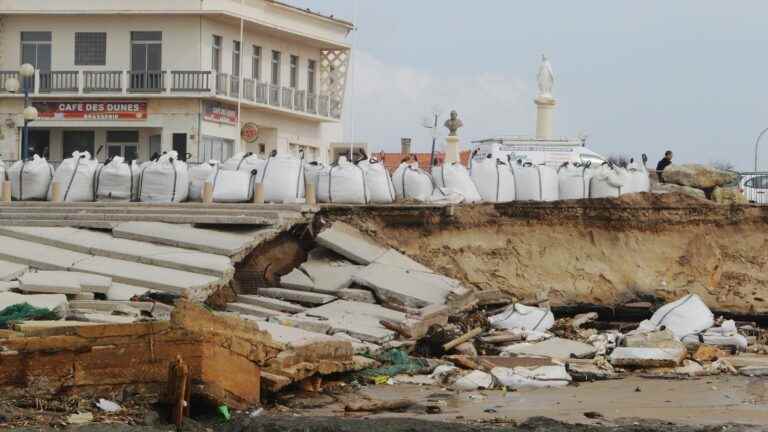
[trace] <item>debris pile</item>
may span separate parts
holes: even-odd
[[[653,185],[652,192],[657,193],[663,193],[678,192],[700,198],[708,198],[720,204],[748,204],[747,198],[737,187],[739,176],[737,172],[721,170],[711,166],[692,164],[670,165],[661,173],[660,178],[664,182]]]

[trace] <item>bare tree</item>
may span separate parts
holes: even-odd
[[[710,165],[718,169],[728,171],[735,171],[736,169],[735,165],[731,162],[726,160],[719,160],[715,161],[711,161]]]

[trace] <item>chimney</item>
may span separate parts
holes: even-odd
[[[401,153],[405,156],[410,156],[411,154],[411,145],[412,139],[410,138],[401,138]]]

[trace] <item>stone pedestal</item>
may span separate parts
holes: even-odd
[[[553,117],[554,109],[556,106],[556,102],[554,98],[545,96],[538,96],[535,100],[537,107],[537,116],[536,139],[552,139],[553,135],[552,131],[553,129]]]
[[[444,163],[448,164],[458,162],[460,161],[459,150],[459,146],[460,140],[458,136],[446,136],[445,153],[445,158]]]

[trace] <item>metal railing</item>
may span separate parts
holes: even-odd
[[[171,71],[171,89],[175,91],[191,92],[210,91],[210,71]]]
[[[85,71],[83,74],[83,91],[86,93],[113,92],[120,92],[122,89],[122,71]]]
[[[255,102],[264,104],[268,104],[268,83],[258,82],[256,84]]]
[[[338,119],[342,118],[341,117],[342,111],[342,103],[340,99],[336,98],[330,98],[330,113],[331,117]]]
[[[306,90],[295,90],[293,100],[293,109],[297,111],[302,111],[302,112],[306,111]]]
[[[319,95],[318,100],[319,109],[318,111],[321,116],[327,117],[329,116],[330,104],[330,97],[327,95]]]
[[[230,76],[229,96],[233,98],[238,98],[240,93],[239,89],[240,85],[240,77],[236,76]]]
[[[311,114],[317,114],[318,112],[318,97],[317,95],[313,93],[309,93],[308,95],[307,93],[306,104],[306,112],[310,113]]]
[[[39,91],[42,93],[65,92],[78,92],[79,88],[79,84],[78,81],[79,75],[77,71],[39,71],[40,81],[40,86]]]
[[[0,92],[6,92],[6,83],[10,78],[14,78],[18,79],[18,72],[16,71],[0,71]]]
[[[255,84],[252,79],[244,78],[243,81],[243,99],[253,101],[254,99]]]
[[[273,106],[278,107],[280,106],[280,101],[281,87],[277,85],[271,85],[273,84],[269,85],[269,104]]]
[[[129,86],[128,91],[134,93],[146,93],[161,92],[165,90],[165,71],[129,71]]]
[[[228,95],[228,90],[227,85],[228,75],[224,73],[218,72],[216,75],[216,86],[215,91],[217,95],[221,95],[226,96]]]
[[[294,89],[289,87],[283,87],[281,91],[282,93],[281,97],[282,107],[289,109],[293,109],[293,93]]]

